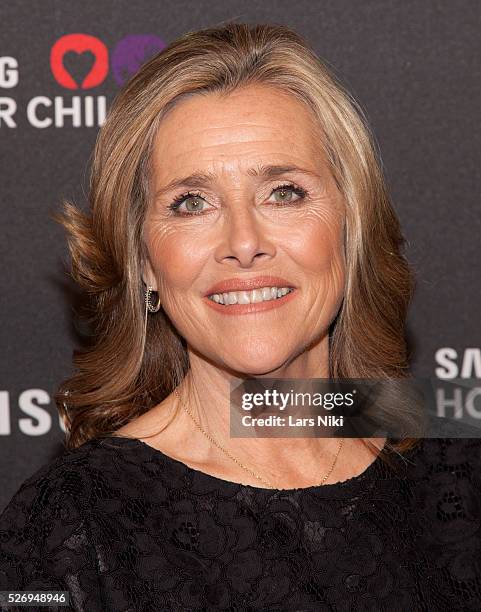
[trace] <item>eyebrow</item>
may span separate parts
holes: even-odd
[[[188,176],[178,179],[174,179],[165,186],[156,191],[154,196],[156,200],[163,195],[180,187],[187,188],[199,188],[215,181],[217,177],[216,173],[194,172]],[[295,165],[258,165],[247,170],[248,176],[267,178],[274,178],[281,175],[293,172],[304,174],[313,178],[321,178],[318,174],[310,170],[299,167]]]

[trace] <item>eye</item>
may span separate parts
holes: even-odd
[[[198,193],[192,192],[188,192],[175,198],[168,208],[174,215],[181,216],[191,216],[204,214],[206,209],[205,204],[208,202]],[[275,196],[275,203],[281,206],[284,204],[290,204],[302,200],[308,195],[306,190],[294,184],[282,184],[271,191],[271,196]],[[180,207],[185,205],[183,211]]]
[[[284,184],[277,187],[272,191],[271,196],[273,195],[276,197],[275,202],[279,204],[287,203],[296,202],[303,199],[307,196],[307,192],[299,186],[292,184]]]
[[[202,214],[204,210],[204,205],[206,201],[200,194],[196,193],[188,192],[174,199],[172,203],[167,207],[175,214],[181,216],[192,216],[198,214]],[[185,204],[185,210],[179,210],[182,204]]]

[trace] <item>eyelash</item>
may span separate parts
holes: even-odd
[[[177,210],[186,199],[190,197],[198,197],[202,198],[202,195],[198,192],[192,192],[190,191],[175,198],[168,208],[174,215],[181,216],[192,216],[205,214],[204,211],[197,211],[185,213]],[[276,191],[286,189],[292,190],[300,199],[292,203],[277,203],[277,206],[292,206],[308,197],[308,191],[293,183],[282,184],[273,189],[269,197]]]

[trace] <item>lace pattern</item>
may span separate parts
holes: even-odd
[[[481,439],[425,439],[403,459],[395,456],[395,471],[377,458],[364,473],[341,483],[290,490],[270,490],[229,482],[193,469],[138,440],[114,437],[93,439],[45,466],[24,482],[0,517],[0,590],[69,590],[71,607],[55,609],[79,612],[147,612],[197,610],[327,611],[344,612],[381,611],[392,612],[481,611]]]

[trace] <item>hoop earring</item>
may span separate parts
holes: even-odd
[[[160,296],[161,295],[158,295],[157,304],[152,304],[151,300],[153,289],[153,287],[149,286],[148,286],[146,291],[145,294],[145,303],[148,311],[152,313],[155,313],[159,311],[161,305]]]

